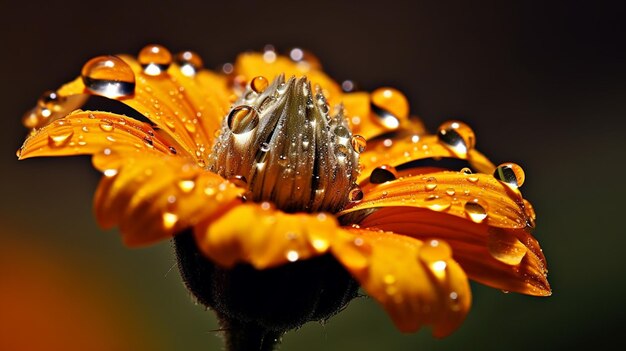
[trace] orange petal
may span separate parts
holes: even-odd
[[[415,133],[406,133],[388,138],[378,138],[368,141],[366,151],[360,156],[361,174],[359,178],[360,183],[367,182],[372,172],[379,166],[387,165],[399,168],[399,176],[407,176],[428,173],[444,169],[435,162],[429,167],[415,163],[415,161],[427,159],[432,159],[436,161],[441,159],[448,159],[457,163],[462,164],[464,160],[459,158],[434,135],[423,135]],[[486,157],[475,149],[470,149],[466,160],[472,167],[481,172],[490,174],[494,171],[495,167]]]
[[[311,64],[305,60],[296,63],[287,57],[280,55],[273,56],[269,59],[260,53],[245,53],[238,56],[235,65],[235,73],[241,76],[245,81],[249,81],[258,76],[264,76],[271,81],[276,77],[283,73],[287,79],[293,76],[298,78],[302,76],[307,76],[314,87],[317,83],[322,88],[326,97],[331,104],[336,104],[340,102],[341,90],[338,84],[325,74],[316,63]]]
[[[433,240],[426,242],[389,232],[373,231],[352,228],[339,234],[341,239],[333,243],[331,250],[336,257],[360,283],[363,288],[383,306],[401,332],[414,332],[424,325],[432,325],[435,337],[441,337],[448,335],[460,325],[469,310],[471,303],[471,292],[465,273],[451,257],[451,250],[445,242]]]
[[[334,217],[321,213],[316,215],[303,213],[295,214],[288,214],[274,209],[267,203],[260,204],[247,204],[235,207],[216,220],[212,219],[204,221],[195,227],[195,233],[198,246],[207,256],[219,264],[229,267],[239,262],[248,262],[258,269],[263,269],[319,255],[326,252],[337,229],[337,223]]]
[[[73,113],[46,126],[33,132],[27,139],[19,152],[20,159],[42,156],[60,156],[90,154],[95,154],[106,148],[114,149],[119,152],[137,154],[141,153],[156,154],[176,154],[178,149],[162,137],[147,123],[137,121],[131,118],[111,113],[92,111],[82,111],[78,110]]]
[[[135,109],[149,119],[191,154],[196,154],[197,150],[204,154],[206,149],[210,148],[214,133],[220,128],[221,121],[227,112],[229,91],[226,82],[226,78],[206,70],[200,70],[193,76],[186,76],[178,65],[172,64],[166,72],[157,76],[151,76],[143,73],[143,69],[133,57],[125,55],[119,55],[124,62],[129,65],[135,75],[135,87],[134,94],[120,97],[116,99]],[[84,87],[83,78],[79,77],[58,90],[58,94],[63,97],[79,94],[94,94]]]
[[[366,228],[375,228],[392,231],[420,239],[439,238],[449,243],[453,250],[455,260],[459,262],[470,278],[489,286],[504,290],[539,296],[549,296],[551,292],[546,276],[547,272],[545,258],[536,240],[524,229],[500,228],[483,223],[476,223],[450,214],[413,207],[382,207],[360,221],[359,225]]]
[[[169,156],[161,156],[121,157],[114,152],[109,154],[99,154],[94,157],[94,165],[104,164],[109,167],[101,181],[94,200],[96,217],[102,227],[109,228],[118,224],[125,243],[130,246],[140,246],[173,236],[177,232],[194,225],[199,221],[226,209],[237,202],[243,191],[214,173],[208,172],[185,159]],[[102,160],[108,158],[112,160]]]

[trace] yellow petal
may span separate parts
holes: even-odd
[[[360,183],[367,182],[372,172],[383,164],[403,169],[399,171],[399,176],[407,176],[428,173],[444,169],[444,162],[434,162],[427,164],[420,164],[415,161],[424,160],[449,160],[449,163],[455,163],[457,168],[462,169],[465,160],[459,158],[434,135],[421,135],[416,132],[385,138],[379,138],[368,141],[366,151],[360,156],[361,174],[359,178]],[[478,171],[490,174],[494,171],[495,167],[487,158],[475,149],[470,149],[466,161]]]
[[[432,326],[434,335],[439,338],[448,335],[461,324],[471,305],[471,293],[467,279],[463,271],[451,257],[451,250],[445,242],[432,240],[425,242],[389,232],[350,229],[339,234],[339,238],[332,246],[332,253],[360,283],[363,288],[383,306],[401,332],[413,332],[426,325]]]
[[[20,159],[42,156],[60,156],[90,154],[95,154],[106,148],[114,149],[121,153],[138,154],[142,153],[155,154],[178,154],[179,147],[165,139],[149,125],[124,116],[105,112],[91,111],[82,111],[78,110],[69,115],[33,132],[27,139],[19,152]]]
[[[215,131],[219,129],[223,118],[227,114],[229,90],[227,88],[226,78],[209,71],[201,70],[193,76],[186,76],[177,64],[172,64],[167,71],[160,75],[154,76],[144,74],[141,66],[132,56],[120,55],[124,62],[129,65],[135,75],[135,85],[134,94],[116,99],[131,107],[149,119],[191,154],[210,148]],[[94,94],[84,87],[83,78],[79,77],[58,90],[59,96],[66,97],[78,94]]]
[[[484,223],[475,223],[469,220],[448,214],[414,207],[383,207],[360,221],[359,226],[366,228],[374,228],[392,231],[423,240],[438,238],[446,241],[453,249],[454,257],[461,265],[471,279],[499,289],[546,297],[552,293],[546,277],[547,271],[545,259],[537,241],[524,229],[502,228],[492,227]]]
[[[247,204],[236,207],[225,213],[220,218],[204,221],[195,227],[195,233],[198,246],[205,255],[219,264],[228,267],[240,262],[250,263],[259,270],[323,254],[328,250],[337,229],[337,223],[334,217],[323,213],[315,214],[288,214],[274,209],[267,203],[260,204]]]
[[[243,191],[214,173],[209,172],[181,158],[169,156],[118,157],[114,154],[99,154],[94,157],[94,164],[114,165],[118,168],[107,168],[99,186],[94,200],[96,217],[100,225],[105,228],[119,226],[125,243],[130,246],[142,246],[171,236],[194,225],[200,221],[227,209],[238,202]],[[101,160],[102,158],[112,158],[118,161]]]

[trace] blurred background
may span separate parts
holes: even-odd
[[[14,154],[26,134],[19,120],[44,90],[53,89],[77,76],[83,63],[97,54],[136,53],[147,43],[161,43],[174,52],[189,49],[200,53],[209,69],[233,60],[239,51],[260,50],[268,43],[285,52],[294,45],[314,52],[335,80],[351,79],[367,90],[389,85],[403,91],[431,131],[450,117],[466,120],[477,132],[477,146],[496,163],[511,161],[522,164],[528,178],[522,190],[538,212],[537,236],[547,256],[554,295],[546,299],[504,293],[475,284],[473,309],[460,329],[447,339],[435,340],[427,329],[407,336],[398,332],[376,302],[362,297],[324,325],[313,323],[286,335],[281,350],[553,350],[625,344],[621,335],[626,317],[624,199],[626,107],[626,12],[624,6],[578,1],[545,4],[526,2],[407,2],[393,1],[338,3],[318,0],[304,5],[289,1],[248,2],[233,0],[221,2],[146,1],[136,2],[3,2],[0,17],[3,69],[0,99],[3,109],[0,131],[0,350],[222,350],[222,342],[213,330],[219,328],[211,312],[193,304],[178,275],[170,243],[165,242],[146,249],[125,249],[116,231],[104,232],[97,227],[90,208],[98,177],[87,158],[33,159],[18,163]]]

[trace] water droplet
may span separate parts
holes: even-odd
[[[383,165],[378,167],[373,170],[370,176],[370,183],[376,184],[380,184],[391,181],[395,180],[399,177],[396,170],[393,166],[387,165]]]
[[[189,180],[182,180],[178,182],[178,188],[184,193],[190,193],[195,187],[195,181],[193,180],[187,179]]]
[[[299,254],[298,252],[294,250],[290,250],[289,252],[288,250],[286,257],[289,262],[296,262],[299,258]]]
[[[268,87],[269,83],[267,79],[263,76],[258,76],[254,78],[253,78],[251,82],[250,83],[250,87],[255,93],[260,94]]]
[[[454,188],[447,188],[446,190],[446,194],[450,196],[454,196],[456,193]]]
[[[337,144],[335,148],[335,153],[336,157],[340,160],[345,160],[348,156],[350,152],[346,146],[342,144]]]
[[[351,139],[351,144],[355,152],[360,153],[364,152],[366,148],[366,141],[364,137],[360,135],[354,135]]]
[[[99,56],[88,61],[82,68],[81,75],[84,84],[87,90],[94,94],[104,96],[110,98],[117,98],[130,96],[134,93],[135,85],[135,76],[130,66],[121,59],[115,56]]]
[[[437,188],[436,178],[432,177],[428,177],[427,179],[426,177],[426,182],[425,187],[426,191],[431,191]]]
[[[55,111],[59,109],[61,103],[66,99],[57,94],[57,92],[53,91],[47,91],[42,94],[37,103],[40,108],[49,110],[50,111]]]
[[[525,178],[525,174],[522,168],[518,165],[514,163],[503,163],[496,168],[494,172],[494,177],[510,186],[510,187],[515,188],[521,187],[524,182]]]
[[[471,175],[473,173],[470,168],[466,167],[465,167],[461,169],[460,172],[466,175]]]
[[[358,202],[362,200],[364,196],[363,192],[359,186],[357,185],[356,185],[349,191],[348,198],[350,202]]]
[[[177,153],[177,151],[175,147],[171,146],[168,147],[168,148],[171,154],[176,155]]]
[[[448,209],[451,207],[451,203],[449,199],[446,198],[442,198],[437,195],[430,195],[424,200],[425,206],[429,209],[440,212]]]
[[[269,152],[271,148],[270,144],[266,142],[262,142],[260,146],[260,151],[265,152]]]
[[[194,76],[203,66],[203,62],[200,56],[196,53],[192,51],[185,51],[178,53],[175,57],[175,61],[179,66],[183,74],[187,76]]]
[[[487,211],[486,206],[481,200],[475,199],[465,203],[464,208],[466,214],[473,222],[478,223],[482,223],[487,217]]]
[[[160,45],[147,45],[139,53],[138,60],[143,69],[144,73],[151,76],[157,76],[167,71],[167,70],[172,62],[172,55],[166,48]]]
[[[459,121],[449,121],[442,124],[438,129],[438,139],[445,145],[457,156],[462,158],[466,158],[469,151],[475,147],[475,135],[472,129],[464,123]]]
[[[429,264],[439,261],[444,261],[450,259],[452,256],[452,251],[449,245],[445,242],[438,240],[427,240],[424,244],[420,249],[419,253],[419,257],[424,263]]]
[[[258,125],[259,121],[259,115],[253,107],[243,105],[235,107],[229,114],[227,122],[230,130],[235,134],[240,134],[248,132],[254,129]]]
[[[405,119],[408,117],[409,109],[408,99],[399,91],[393,88],[380,88],[371,93],[371,108],[380,124],[387,129],[394,130],[400,126],[400,121]]]
[[[339,125],[333,130],[334,134],[340,138],[346,139],[350,138],[350,131],[345,127],[341,125]]]
[[[176,214],[168,212],[164,212],[162,215],[162,219],[163,227],[167,230],[174,228],[174,227],[178,221],[178,217]]]
[[[58,129],[48,134],[48,143],[50,147],[55,148],[59,148],[63,147],[69,143],[74,133],[71,127]]]
[[[39,125],[41,119],[41,115],[38,113],[39,109],[35,107],[31,109],[24,114],[22,118],[22,123],[25,127],[30,129],[34,128],[38,125]]]

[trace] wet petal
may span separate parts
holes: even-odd
[[[361,155],[360,160],[362,170],[359,182],[367,182],[372,172],[378,167],[385,165],[393,166],[400,170],[399,176],[407,176],[438,171],[448,168],[445,161],[449,160],[448,164],[454,164],[459,169],[465,166],[465,161],[475,169],[481,172],[491,174],[495,167],[484,155],[474,149],[469,150],[466,159],[460,158],[434,135],[423,135],[415,133],[404,133],[397,136],[393,135],[388,138],[378,138],[368,141],[366,152]],[[418,160],[432,160],[436,162],[419,164]],[[442,160],[445,162],[437,162]]]
[[[210,258],[221,265],[229,267],[239,262],[248,262],[258,269],[263,269],[323,254],[327,251],[337,229],[337,222],[333,216],[322,213],[316,214],[289,214],[273,209],[268,202],[260,204],[247,204],[236,207],[225,213],[220,218],[204,221],[195,227],[196,240],[200,249]]]
[[[20,159],[42,156],[60,156],[90,154],[95,154],[106,148],[111,148],[123,153],[137,154],[141,153],[154,154],[176,154],[178,146],[164,138],[147,123],[140,122],[125,116],[104,112],[78,110],[69,115],[33,132],[27,139],[19,152]]]
[[[147,156],[135,157],[121,156],[113,152],[94,155],[94,165],[105,173],[100,183],[94,201],[96,217],[101,227],[108,228],[119,226],[125,243],[130,246],[141,246],[163,239],[168,238],[184,229],[192,226],[201,220],[225,210],[237,202],[243,191],[214,173],[210,173],[183,159],[170,156]]]
[[[219,128],[221,120],[226,114],[229,106],[228,96],[231,94],[227,87],[226,78],[206,70],[200,70],[193,76],[186,75],[178,65],[173,64],[161,74],[154,76],[145,74],[143,68],[133,57],[125,55],[118,56],[131,68],[135,76],[135,83],[134,94],[115,98],[143,114],[191,154],[195,154],[198,150],[210,148],[214,133]],[[85,86],[82,77],[77,79],[65,85],[58,90],[59,96],[66,97],[78,94],[91,93]]]
[[[446,336],[456,329],[464,319],[471,305],[471,293],[465,273],[451,257],[451,250],[445,242],[433,240],[423,241],[389,232],[350,229],[341,233],[331,250],[336,257],[360,283],[363,288],[383,306],[398,328],[404,332],[413,332],[425,325],[433,326],[433,334],[437,337]]]
[[[552,293],[546,277],[547,271],[545,259],[537,241],[524,229],[502,228],[493,227],[483,223],[475,223],[469,220],[448,214],[415,207],[384,207],[372,213],[360,221],[360,226],[366,228],[375,228],[392,231],[420,239],[438,238],[446,241],[452,247],[454,257],[467,273],[470,278],[489,286],[504,290],[539,296],[547,296]]]

